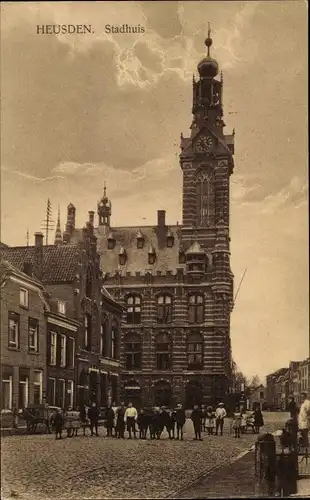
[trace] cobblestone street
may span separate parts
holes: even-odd
[[[204,442],[192,441],[193,436],[191,422],[187,421],[184,441],[170,441],[165,431],[160,441],[118,439],[101,437],[106,434],[104,428],[99,429],[100,437],[80,436],[71,439],[55,440],[54,435],[14,436],[2,439],[2,498],[9,498],[12,491],[22,499],[79,498],[113,499],[120,498],[165,498],[171,496],[203,474],[218,466],[227,464],[241,453],[249,449],[254,442],[256,436],[249,432],[238,440],[229,434],[229,422],[226,423],[224,436],[210,437],[204,434]],[[279,426],[279,417],[275,420],[267,415],[266,422],[266,429],[273,430]],[[280,421],[284,418],[281,414]]]

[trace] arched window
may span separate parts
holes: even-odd
[[[127,323],[130,324],[140,324],[141,322],[141,299],[139,296],[131,295],[127,297]]]
[[[135,333],[128,333],[125,337],[124,342],[125,360],[125,364],[126,370],[140,370],[141,368],[142,349],[141,346],[141,339],[139,335]]]
[[[156,338],[155,350],[156,354],[156,370],[171,370],[171,341],[168,334],[164,333],[159,333]]]
[[[187,358],[188,370],[201,370],[203,367],[203,336],[199,333],[189,333],[187,341]]]
[[[92,296],[92,272],[91,267],[88,267],[87,271],[86,280],[86,297],[91,298]]]
[[[189,299],[188,310],[188,319],[189,323],[200,323],[204,322],[204,298],[202,295],[194,294],[195,295],[190,295]]]
[[[161,324],[165,324],[173,322],[172,321],[172,300],[170,295],[166,295],[162,294],[164,295],[159,295],[157,298],[157,323]]]
[[[215,204],[214,175],[212,171],[208,170],[204,170],[199,173],[196,180],[197,186],[197,217],[199,225],[208,225],[206,226],[214,225],[215,221]]]

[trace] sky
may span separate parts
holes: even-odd
[[[158,208],[167,210],[167,224],[181,223],[182,177],[178,159],[181,132],[188,137],[191,121],[192,91],[192,75],[197,73],[197,64],[206,52],[204,42],[210,21],[213,41],[212,54],[218,61],[224,76],[224,115],[227,134],[235,128],[235,169],[231,181],[231,256],[236,290],[247,268],[231,318],[232,354],[240,369],[249,377],[256,374],[261,377],[289,363],[309,356],[308,200],[307,3],[301,0],[287,1],[258,2],[74,2],[1,3],[1,241],[10,245],[26,245],[27,228],[33,245],[33,234],[41,228],[48,196],[51,200],[54,221],[60,206],[62,227],[65,223],[67,205],[71,201],[77,208],[77,226],[82,227],[102,195],[105,181],[112,204],[112,226],[155,224]],[[37,35],[37,24],[91,24],[93,33],[82,35]],[[126,34],[107,34],[106,24],[117,25],[143,26],[146,33]]]

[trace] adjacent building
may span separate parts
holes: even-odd
[[[2,261],[0,266],[1,278],[1,410],[22,409],[30,404],[41,404],[46,396],[46,383],[47,379],[46,362],[46,352],[47,346],[46,337],[45,314],[49,307],[47,294],[42,284],[36,279],[19,270],[6,261]]]
[[[310,357],[302,361],[291,361],[288,368],[282,368],[267,376],[267,404],[270,409],[277,409],[286,410],[290,397],[293,397],[297,405],[301,405],[301,394],[304,392],[310,395]]]
[[[136,404],[159,404],[170,405],[180,401],[190,408],[195,403],[217,402],[230,391],[231,370],[230,316],[233,305],[233,275],[230,268],[230,179],[234,166],[234,134],[224,135],[223,104],[223,78],[217,79],[219,69],[217,61],[210,56],[211,39],[209,35],[206,41],[208,54],[198,65],[198,79],[193,78],[193,91],[192,120],[189,137],[181,137],[180,165],[183,173],[183,223],[173,225],[167,224],[165,210],[157,210],[157,225],[151,226],[114,227],[112,223],[112,204],[105,190],[97,206],[98,224],[94,225],[94,211],[89,212],[89,224],[98,242],[98,252],[106,290],[124,309],[121,336],[118,345],[122,367],[121,378],[121,398]],[[69,208],[66,232],[63,237],[68,247],[83,240],[85,231],[75,228],[75,214]]]
[[[3,247],[1,251],[2,259],[6,260],[18,270],[26,269],[36,277],[31,279],[48,294],[48,305],[42,313],[42,317],[37,318],[44,332],[44,342],[41,346],[40,354],[44,370],[41,376],[46,378],[46,388],[48,403],[61,406],[89,404],[93,401],[100,405],[110,401],[117,401],[119,396],[120,348],[120,324],[122,309],[112,298],[102,285],[102,274],[100,268],[100,258],[97,252],[97,241],[91,224],[87,223],[82,232],[82,239],[76,244],[67,244],[68,236],[73,228],[75,208],[70,204],[68,208],[68,219],[65,233],[62,239],[59,223],[56,232],[55,245],[43,245],[43,234],[35,233],[35,245],[23,247]],[[7,331],[7,325],[3,325],[3,331]],[[12,312],[21,314],[19,309]],[[16,366],[20,364],[17,359]]]

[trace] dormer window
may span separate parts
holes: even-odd
[[[173,247],[174,243],[174,236],[171,230],[169,228],[167,235],[166,241],[167,247]]]
[[[66,303],[62,301],[58,301],[57,306],[58,313],[61,314],[65,315],[66,313]]]
[[[125,265],[127,260],[127,256],[126,251],[122,246],[119,253],[119,264],[121,265]]]
[[[152,265],[155,263],[156,257],[155,249],[151,246],[149,251],[148,254],[148,262],[151,266]]]
[[[183,250],[180,250],[179,253],[179,263],[181,264],[185,264],[186,260],[185,253]]]
[[[139,249],[143,249],[145,240],[144,236],[140,230],[139,230],[137,234],[137,248]]]
[[[113,234],[112,232],[110,233],[109,234],[107,238],[108,245],[108,249],[112,249],[111,250],[115,248],[115,239]]]

